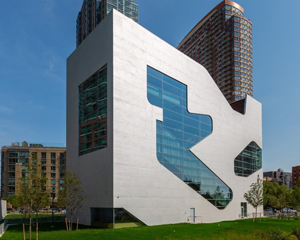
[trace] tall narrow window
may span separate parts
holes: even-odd
[[[105,66],[100,69],[85,81],[79,85],[79,155],[86,154],[97,150],[102,149],[107,147],[107,67]]]

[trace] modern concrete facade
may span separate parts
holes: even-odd
[[[122,13],[136,22],[138,22],[138,4],[133,0],[83,0],[82,8],[78,15],[76,23],[76,46],[79,46],[81,43],[94,29],[104,18],[112,9],[115,9]]]
[[[1,198],[7,198],[8,196],[16,194],[18,189],[18,183],[25,174],[28,174],[27,167],[28,163],[37,162],[41,167],[41,172],[45,174],[48,180],[46,188],[50,190],[51,194],[56,202],[59,190],[63,187],[64,183],[66,167],[66,147],[55,147],[43,146],[42,144],[38,144],[28,143],[24,141],[22,144],[14,143],[9,146],[3,146],[1,150]]]
[[[224,0],[214,8],[187,34],[179,45],[178,49],[205,67],[221,90],[228,102],[232,103],[243,98],[247,95],[253,96],[253,70],[252,47],[252,24],[250,20],[244,17],[244,9],[236,3],[228,0]]]
[[[109,228],[117,225],[115,216],[124,210],[147,225],[154,225],[185,222],[212,222],[236,219],[255,211],[242,197],[259,175],[262,179],[261,159],[262,137],[261,104],[248,95],[245,100],[242,113],[233,110],[205,68],[133,21],[116,11],[112,11],[70,56],[67,61],[67,170],[80,173],[83,188],[87,196],[83,209],[78,213],[81,224],[101,226],[101,222],[108,221]],[[107,109],[106,116],[107,144],[104,148],[93,150],[85,145],[87,151],[80,154],[81,140],[88,134],[96,134],[92,127],[82,134],[79,130],[82,118],[86,123],[104,119],[96,114],[89,118],[83,117],[90,113],[89,109],[99,109],[96,106],[101,99],[83,100],[80,94],[83,87],[88,96],[95,85],[89,89],[85,85],[97,74],[106,68]],[[191,156],[189,161],[182,155],[175,159],[173,149],[169,167],[159,156],[169,154],[160,150],[167,147],[161,146],[158,135],[167,133],[171,143],[187,140],[176,139],[175,133],[187,135],[185,131],[191,128],[177,124],[178,129],[166,130],[168,121],[175,121],[175,116],[182,116],[173,109],[174,118],[169,120],[165,114],[169,111],[166,103],[177,98],[185,109],[181,119],[187,119],[191,115],[199,127],[192,135],[196,140],[188,147],[182,147],[179,152]],[[168,80],[171,88],[179,90],[168,98],[164,88],[159,101],[163,101],[163,106],[159,107],[151,96],[152,80],[165,87],[168,83],[156,81],[160,77]],[[228,191],[227,195],[217,199],[216,194],[209,193],[209,185]],[[245,154],[252,146],[255,151],[255,166],[250,164]],[[202,166],[193,172],[188,169],[193,164]],[[164,133],[159,132],[160,124],[165,124]]]

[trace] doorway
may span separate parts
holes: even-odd
[[[247,216],[247,203],[245,202],[241,202],[241,218],[246,218]]]
[[[191,223],[195,223],[195,208],[190,208],[190,213]]]

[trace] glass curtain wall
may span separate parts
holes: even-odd
[[[157,157],[159,162],[178,177],[219,209],[223,209],[228,205],[232,198],[232,190],[195,156],[189,149],[213,132],[212,131],[212,121],[210,117],[211,116],[191,113],[187,109],[187,86],[150,67],[147,67],[147,94],[149,102],[154,105],[163,108],[163,121],[157,121]]]
[[[146,225],[143,223],[138,219],[123,208],[91,208],[91,225],[95,227],[104,228],[111,228],[132,227],[141,226]]]
[[[116,9],[117,10],[126,16],[132,19],[136,22],[138,22],[138,4],[133,1],[135,0],[107,0],[107,15],[112,9]]]

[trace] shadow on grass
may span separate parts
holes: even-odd
[[[41,232],[62,231],[66,231],[66,224],[64,223],[60,223],[57,222],[53,223],[39,223],[38,227],[38,231]],[[23,230],[22,224],[20,225],[10,225],[9,227],[9,231],[12,232],[22,232]],[[81,225],[79,225],[78,228],[79,230],[86,229],[97,229],[97,228],[89,226]],[[32,225],[32,232],[34,232],[35,234],[36,226],[34,222]],[[27,233],[29,229],[29,225],[27,223],[25,226],[26,231]],[[73,224],[73,231],[76,231],[76,224]]]

